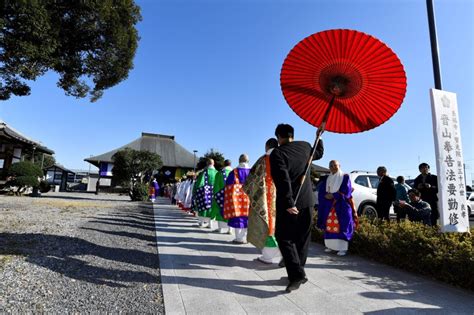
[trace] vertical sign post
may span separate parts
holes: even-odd
[[[464,165],[463,159],[460,128],[456,94],[436,89],[430,89],[432,110],[433,129],[435,144],[436,163],[438,172],[439,198],[438,206],[440,211],[441,228],[443,232],[469,232],[469,217],[467,207]]]

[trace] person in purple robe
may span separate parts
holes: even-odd
[[[234,229],[235,233],[235,239],[231,242],[238,244],[243,244],[247,243],[247,236],[248,216],[238,216],[228,220],[228,226]],[[242,185],[245,184],[247,178],[250,172],[249,162],[249,158],[247,154],[242,154],[239,158],[239,164],[236,169],[239,177],[239,181]],[[231,171],[228,176],[226,180],[226,186],[235,184],[235,178],[234,171]]]
[[[332,160],[329,165],[331,174],[327,178],[320,186],[318,193],[318,202],[319,200],[317,226],[321,229],[325,231],[324,236],[326,252],[337,251],[337,255],[342,256],[347,254],[349,242],[352,238],[355,228],[355,221],[357,218],[352,199],[352,187],[349,175],[342,172],[338,161]]]
[[[157,196],[159,196],[159,190],[160,188],[156,178],[155,176],[150,184],[150,198],[151,202],[155,202]]]

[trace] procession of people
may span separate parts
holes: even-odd
[[[183,211],[197,218],[198,226],[211,232],[234,235],[233,244],[251,244],[262,252],[256,260],[266,264],[276,264],[280,267],[285,267],[288,275],[287,293],[296,290],[307,281],[305,266],[313,223],[315,202],[310,176],[304,176],[308,163],[322,158],[324,151],[323,140],[319,140],[316,149],[304,141],[294,141],[294,128],[287,124],[279,124],[275,131],[275,138],[268,139],[264,144],[265,152],[250,168],[250,160],[246,153],[240,155],[237,167],[231,168],[231,160],[225,160],[222,169],[216,169],[214,159],[207,158],[205,168],[171,185],[165,185],[164,194]],[[316,227],[324,231],[324,244],[328,253],[333,252],[340,256],[346,255],[349,249],[349,244],[358,225],[358,217],[352,196],[354,189],[349,175],[343,172],[339,161],[331,160],[329,164],[330,174],[319,184]],[[404,177],[397,178],[398,184],[394,185],[384,166],[378,167],[379,182],[377,192],[377,214],[380,219],[390,221],[389,209],[393,205],[397,214],[397,222],[405,218],[431,225],[434,219],[430,201],[434,201],[436,197],[436,176],[429,174],[429,166],[424,162],[420,167],[420,175],[415,182],[420,190],[412,189],[404,183]],[[150,197],[153,202],[159,186],[154,178],[150,187]],[[422,200],[423,194],[429,196],[427,202]],[[322,131],[318,129],[316,136],[320,138]]]

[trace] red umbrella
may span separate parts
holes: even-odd
[[[304,39],[295,46],[288,55],[283,64],[281,74],[281,86],[285,99],[294,112],[303,119],[314,126],[319,127],[323,126],[323,118],[327,113],[327,120],[325,130],[341,133],[352,133],[365,131],[377,127],[389,119],[399,108],[404,98],[406,90],[406,76],[402,64],[394,52],[387,46],[377,39],[364,33],[353,30],[338,29],[316,33]],[[333,100],[333,107],[326,113],[330,107],[331,100]]]
[[[317,137],[313,147],[313,155],[321,134],[325,130],[341,133],[353,133],[365,131],[377,127],[392,117],[401,105],[406,92],[406,76],[402,64],[394,52],[382,42],[370,35],[353,30],[338,29],[316,33],[302,40],[292,49],[283,63],[280,80],[283,93],[288,104],[296,114],[309,123],[319,128]],[[309,159],[305,175],[308,171],[313,158]],[[298,191],[296,200],[300,197]]]

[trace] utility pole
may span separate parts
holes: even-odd
[[[426,0],[427,8],[429,28],[431,47],[432,57],[435,85],[435,89],[442,90],[441,72],[439,58],[439,51],[437,40],[436,27],[434,11],[434,5],[433,0]]]
[[[196,153],[198,152],[197,150],[193,150],[194,158],[193,166],[194,166],[193,171],[193,175],[195,178],[196,174],[195,175],[196,167]]]

